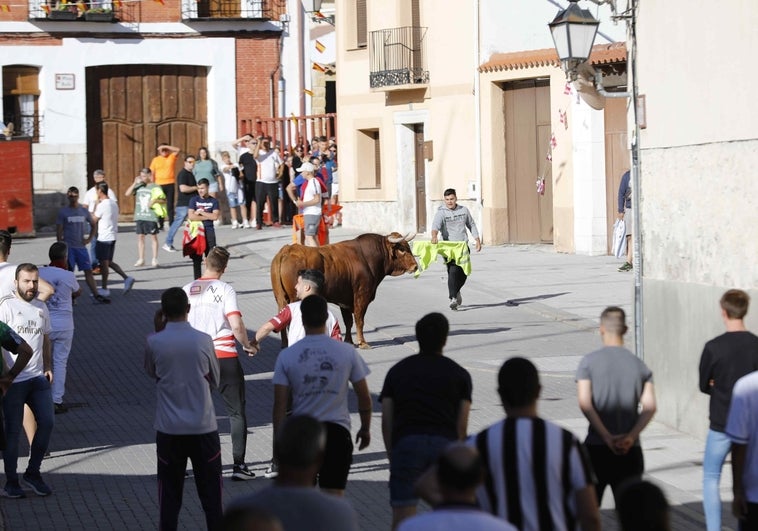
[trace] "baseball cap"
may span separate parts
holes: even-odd
[[[309,162],[305,162],[296,170],[299,172],[313,172],[315,171],[315,167]]]

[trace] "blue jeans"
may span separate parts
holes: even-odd
[[[708,531],[721,531],[722,510],[719,487],[722,468],[726,458],[731,448],[731,441],[725,433],[712,430],[708,430],[703,461],[703,505]]]
[[[39,473],[42,460],[47,450],[54,424],[54,411],[50,384],[45,376],[38,376],[31,379],[12,384],[3,399],[3,410],[5,419],[6,445],[3,455],[5,474],[8,482],[18,482],[17,468],[19,439],[22,429],[24,410],[24,404],[28,404],[32,411],[37,422],[37,430],[33,439],[27,469],[32,474]]]
[[[452,441],[446,437],[435,435],[414,434],[401,437],[393,443],[391,454],[390,469],[390,503],[392,507],[411,507],[416,506],[418,499],[414,492],[414,484],[418,479],[431,465],[435,463],[437,458]]]
[[[169,246],[173,246],[173,241],[176,234],[178,230],[183,224],[188,213],[188,206],[175,206],[174,219],[169,228],[167,236],[165,243]]]

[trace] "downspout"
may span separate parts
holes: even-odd
[[[275,68],[271,71],[269,92],[270,98],[270,115],[272,118],[283,117],[284,104],[283,97],[283,89],[284,81],[281,75],[281,62],[284,33],[283,29],[280,33],[277,46],[277,63]],[[278,104],[279,114],[274,113],[276,110],[274,100],[275,88],[275,75],[279,72],[280,74],[278,82]],[[282,146],[284,141],[283,132],[283,125],[279,123],[280,127],[279,135],[282,143]]]
[[[482,207],[483,203],[482,198],[482,145],[481,122],[481,110],[480,77],[479,67],[480,61],[480,25],[479,21],[480,11],[480,0],[475,0],[474,5],[474,47],[474,70],[475,74],[474,81],[474,125],[475,129],[474,133],[475,143],[475,179],[477,188],[475,198],[479,205],[478,226],[483,229],[482,220]]]

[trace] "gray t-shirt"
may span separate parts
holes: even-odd
[[[273,514],[279,519],[286,531],[359,531],[357,514],[353,508],[345,499],[323,493],[311,487],[285,487],[273,486],[258,492],[238,498],[232,501],[228,509],[255,508],[264,510]]]
[[[638,407],[644,384],[653,381],[653,375],[649,368],[629,350],[623,347],[607,346],[588,354],[581,359],[576,374],[576,380],[590,380],[592,388],[592,397],[593,405],[605,426],[611,434],[621,434],[629,432],[639,417]],[[602,439],[590,424],[585,445],[605,445]],[[640,443],[636,440],[635,445]]]
[[[452,210],[443,205],[438,208],[433,221],[432,229],[440,232],[444,241],[468,241],[466,229],[468,228],[474,238],[479,238],[479,234],[472,216],[467,208],[461,205],[456,205],[456,208]]]
[[[330,422],[338,424],[350,431],[350,416],[348,408],[348,382],[355,383],[364,379],[370,372],[366,364],[353,346],[320,334],[309,335],[281,352],[277,358],[272,381],[274,385],[284,385],[291,388],[293,398],[292,415],[309,415],[323,422]]]

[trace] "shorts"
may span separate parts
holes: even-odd
[[[209,194],[213,194],[218,193],[219,189],[219,185],[217,180],[213,179],[210,183],[209,181],[208,192]]]
[[[339,195],[339,183],[332,183],[331,188],[331,194],[332,196],[336,196]]]
[[[318,232],[319,225],[322,218],[322,215],[304,215],[304,234],[307,236],[316,236]]]
[[[86,248],[73,248],[69,247],[68,252],[68,261],[70,270],[74,272],[77,267],[81,271],[90,271],[92,268],[89,254]]]
[[[626,229],[627,236],[634,235],[634,213],[632,208],[625,208],[624,220]]]
[[[135,230],[136,234],[141,235],[157,235],[159,232],[159,226],[157,222],[140,220],[137,220]]]
[[[231,193],[227,193],[227,197],[228,203],[230,208],[240,207],[244,202],[244,193],[242,189],[239,189],[235,192]]]
[[[112,261],[114,256],[115,251],[115,247],[116,241],[97,241],[95,249],[95,255],[98,261]]]
[[[418,498],[414,493],[414,485],[419,478],[429,467],[435,463],[439,455],[451,442],[446,436],[417,434],[402,437],[393,445],[390,464],[390,503],[392,507],[416,506]]]
[[[318,484],[320,488],[329,489],[345,489],[347,483],[347,479],[352,461],[353,445],[350,432],[342,426],[331,422],[323,422],[327,432],[326,445],[323,462],[318,475]]]

